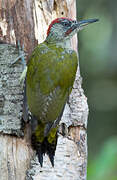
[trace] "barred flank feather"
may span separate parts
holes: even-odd
[[[43,156],[45,153],[49,156],[52,166],[54,166],[54,159],[57,141],[57,131],[60,120],[67,100],[72,89],[75,76],[77,68],[78,61],[76,52],[70,49],[66,49],[57,45],[53,43],[52,44],[45,41],[41,44],[36,47],[33,52],[28,62],[27,66],[26,87],[27,104],[32,115],[31,121],[32,139],[32,144],[37,153],[39,161],[42,167],[43,161]]]

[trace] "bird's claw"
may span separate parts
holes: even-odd
[[[21,59],[21,62],[23,66],[23,71],[21,75],[19,80],[21,85],[23,86],[24,84],[25,79],[27,71],[26,61],[26,57],[27,55],[24,51],[24,44],[21,48],[20,42],[18,39],[18,49],[19,55],[14,61],[10,63],[10,67],[14,65],[16,63]]]
[[[19,80],[20,82],[20,84],[24,84],[24,83],[26,76],[27,70],[27,66],[26,66],[21,75]]]
[[[12,62],[11,62],[10,66],[14,65],[16,63],[21,59],[21,62],[23,66],[23,69],[25,69],[26,65],[26,57],[27,55],[24,51],[24,46],[23,44],[21,48],[20,42],[18,39],[18,48],[19,56]]]

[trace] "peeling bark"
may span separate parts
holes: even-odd
[[[39,43],[43,42],[46,36],[47,27],[53,19],[63,16],[64,17],[76,18],[76,4],[75,0],[8,0],[0,0],[0,144],[1,144],[0,151],[0,180],[8,180],[39,179],[50,179],[57,180],[61,179],[74,180],[86,180],[87,152],[87,137],[86,130],[87,126],[88,110],[87,100],[82,89],[79,68],[78,69],[74,85],[73,90],[70,96],[69,101],[66,105],[64,113],[62,117],[61,124],[63,121],[66,125],[66,137],[59,135],[57,148],[55,156],[55,167],[52,168],[47,156],[45,155],[43,168],[41,168],[36,157],[32,158],[33,152],[30,143],[30,128],[28,124],[26,125],[25,129],[22,129],[22,105],[23,93],[19,83],[19,78],[22,71],[22,66],[20,62],[11,67],[9,67],[10,62],[18,56],[18,51],[12,44],[16,45],[19,39],[21,45],[24,45],[24,50],[30,55],[35,46]],[[77,51],[77,39],[76,36],[72,39],[72,47]],[[4,42],[8,44],[1,44]]]
[[[16,44],[17,41],[20,40],[21,45],[24,45],[24,49],[30,54],[34,48],[37,44],[34,33],[34,29],[33,10],[33,0],[8,0],[3,0],[5,1],[0,0],[0,33],[1,31],[0,38],[1,40],[6,42]]]

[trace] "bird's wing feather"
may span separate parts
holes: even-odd
[[[37,47],[34,51],[28,65],[27,78],[27,95],[29,107],[31,112],[35,114],[36,114],[37,118],[49,121],[53,121],[57,119],[57,118],[61,112],[69,94],[71,91],[75,77],[77,66],[77,56],[75,52],[73,51],[69,52],[69,53],[62,48],[57,48],[54,46],[49,47],[45,44],[42,44]]]

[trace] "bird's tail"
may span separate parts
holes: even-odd
[[[42,168],[43,162],[43,157],[45,154],[45,152],[48,156],[53,167],[54,167],[54,159],[55,153],[57,142],[57,126],[56,128],[52,128],[49,132],[47,136],[44,135],[45,126],[41,124],[41,127],[38,126],[38,128],[36,130],[32,135],[32,145],[34,149],[35,149],[38,156],[38,159],[41,166]]]

